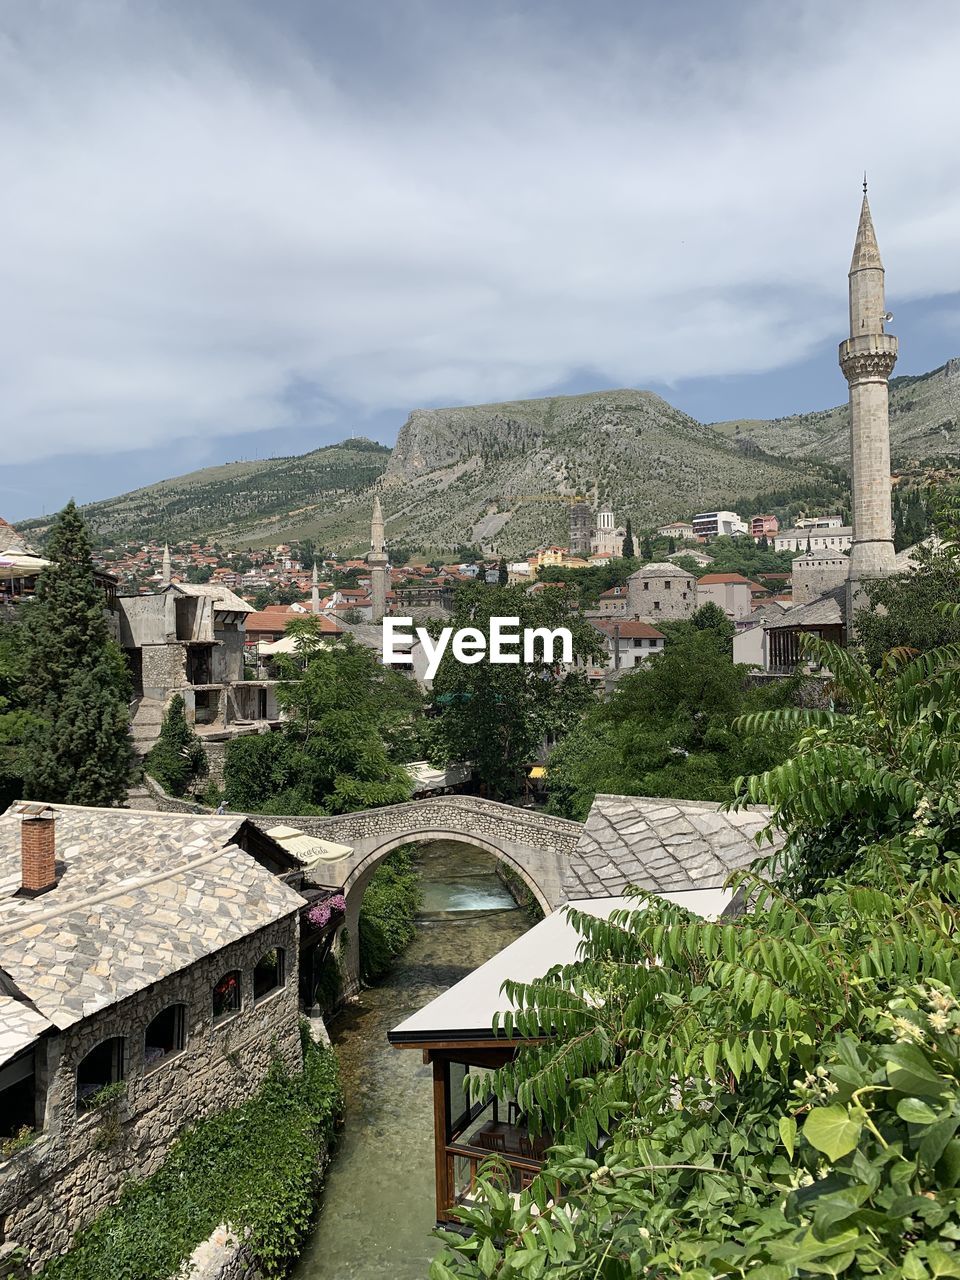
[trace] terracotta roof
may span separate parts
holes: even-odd
[[[638,638],[665,639],[664,633],[645,622],[633,620],[599,619],[593,622],[594,626],[612,638],[615,631],[619,632],[620,638]]]
[[[748,585],[751,589],[764,590],[760,585],[737,572],[707,573],[698,579],[699,584],[735,584],[739,583]]]

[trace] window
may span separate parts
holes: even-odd
[[[125,1065],[125,1042],[123,1037],[114,1037],[99,1044],[84,1057],[77,1069],[77,1111],[81,1112],[94,1105],[98,1094],[108,1086],[123,1080]]]
[[[147,1026],[144,1037],[144,1065],[148,1068],[181,1051],[185,1045],[185,1021],[186,1007],[182,1004],[173,1004],[157,1014]]]
[[[231,1016],[242,1008],[241,981],[241,971],[235,970],[225,974],[214,987],[212,994],[213,1017],[215,1023]]]
[[[644,580],[643,585],[643,589],[645,590],[649,590],[649,582]]]
[[[283,987],[285,982],[285,951],[281,948],[275,948],[268,951],[261,956],[254,969],[253,983],[255,1001],[260,999]]]
[[[664,580],[664,589],[671,589],[672,584],[671,580]]]
[[[35,1065],[34,1049],[17,1056],[0,1068],[0,1145],[12,1138],[16,1139],[26,1131],[34,1131],[36,1123]]]
[[[658,601],[654,601],[653,606],[654,610],[657,611],[661,609],[661,603]]]

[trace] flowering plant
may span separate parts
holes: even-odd
[[[342,915],[345,911],[345,897],[341,894],[335,894],[324,901],[316,904],[307,911],[307,919],[314,927],[321,928],[326,926],[335,915]]]

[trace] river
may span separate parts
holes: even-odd
[[[435,1198],[431,1067],[423,1065],[419,1051],[393,1049],[386,1041],[387,1031],[522,934],[530,922],[495,875],[493,859],[483,851],[439,841],[425,848],[422,861],[424,900],[418,935],[385,981],[363,992],[359,1002],[340,1015],[329,1028],[340,1058],[346,1101],[345,1128],[327,1179],[318,1222],[293,1275],[294,1280],[426,1280],[430,1260],[438,1244],[429,1234],[435,1223]]]

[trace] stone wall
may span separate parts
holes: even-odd
[[[150,697],[165,698],[169,692],[186,684],[186,648],[180,644],[145,645],[141,650],[142,659],[141,679],[144,695]]]
[[[302,1068],[298,1010],[298,920],[294,913],[45,1041],[46,1059],[38,1073],[38,1088],[47,1087],[43,1133],[28,1147],[0,1165],[0,1238],[21,1243],[35,1264],[68,1247],[74,1233],[115,1200],[124,1181],[153,1173],[184,1126],[205,1116],[240,1104],[260,1089],[273,1057],[278,1054],[292,1071]],[[125,1036],[125,1095],[113,1110],[77,1114],[75,1070],[88,1051],[112,1036]],[[153,1065],[144,1063],[144,1031],[152,1018],[175,1002],[185,1004],[185,1049]],[[280,945],[285,951],[285,986],[253,1003],[253,966],[264,952]],[[226,972],[241,970],[243,999],[241,1011],[215,1024],[212,1012],[212,988]]]
[[[629,617],[646,621],[653,625],[663,621],[682,620],[691,617],[697,608],[696,591],[696,578],[677,566],[664,566],[662,573],[647,573],[644,569],[629,577],[627,584],[628,592],[627,613]]]
[[[810,603],[832,590],[843,585],[847,579],[850,563],[846,556],[830,553],[811,553],[793,559],[792,566],[792,590],[793,602],[798,605]]]
[[[311,835],[348,845],[375,837],[387,838],[408,832],[411,840],[428,838],[431,831],[446,832],[457,828],[467,837],[472,834],[553,851],[567,852],[575,848],[582,830],[582,824],[542,813],[471,796],[446,796],[412,801],[402,804],[331,817],[303,815],[293,815],[264,818],[250,815],[259,824],[295,826]]]
[[[162,812],[189,813],[208,815],[213,811],[208,807],[196,802],[171,796],[165,791],[155,779],[145,772],[143,776],[144,785],[157,805],[157,809]]]
[[[206,739],[201,740],[207,763],[207,780],[222,788],[225,781],[225,766],[228,741],[213,741]]]
[[[236,1235],[226,1225],[221,1224],[208,1239],[197,1246],[187,1263],[175,1280],[261,1280],[261,1273]]]

